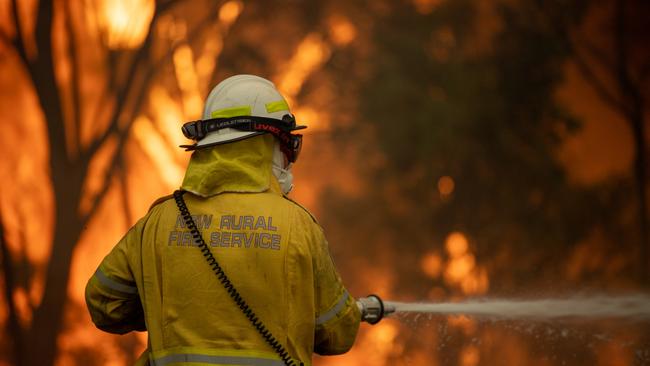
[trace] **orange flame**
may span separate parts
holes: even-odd
[[[225,26],[229,26],[238,18],[242,11],[244,7],[243,1],[229,1],[222,5],[219,11],[219,19]]]
[[[96,0],[97,13],[95,16],[97,20],[97,24],[105,39],[107,46],[112,49],[130,49],[138,47],[145,39],[149,25],[152,19],[156,3],[152,0]]]
[[[328,19],[329,32],[330,36],[336,46],[342,47],[347,45],[353,41],[357,36],[357,32],[356,28],[346,17],[339,15],[334,15]]]
[[[173,61],[179,88],[182,93],[182,97],[185,119],[197,119],[201,116],[202,106],[203,102],[199,90],[199,84],[197,72],[194,63],[194,58],[192,50],[188,45],[184,44],[176,49],[173,55]]]
[[[330,56],[330,48],[319,33],[311,33],[306,36],[298,46],[296,52],[290,61],[284,73],[276,79],[280,81],[277,84],[280,91],[291,101],[298,93],[307,77],[317,69]]]
[[[441,5],[444,1],[445,0],[413,0],[413,4],[418,12],[422,14],[427,14],[431,13],[434,9]]]
[[[150,120],[147,117],[139,116],[134,123],[133,130],[134,136],[148,156],[154,164],[160,176],[169,190],[179,186],[184,175],[183,169],[177,164],[169,150],[169,146],[165,142],[158,133]]]
[[[455,183],[453,179],[451,177],[447,176],[443,176],[438,180],[438,184],[437,184],[440,195],[442,198],[446,198],[453,193],[453,192],[455,188]]]
[[[475,366],[479,364],[480,358],[480,352],[478,347],[474,345],[469,345],[464,347],[461,351],[461,366]]]

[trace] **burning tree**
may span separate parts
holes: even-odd
[[[0,27],[0,47],[8,57],[3,59],[3,83],[16,85],[15,89],[3,95],[3,103],[34,99],[30,107],[21,106],[23,123],[9,126],[3,146],[5,156],[19,157],[3,166],[4,177],[17,172],[15,183],[3,185],[2,210],[2,263],[7,317],[4,323],[10,336],[3,354],[17,364],[53,364],[66,348],[66,361],[100,365],[104,356],[80,341],[97,338],[76,334],[72,345],[65,334],[76,332],[74,322],[88,322],[83,306],[83,284],[100,259],[134,221],[134,215],[142,215],[153,200],[178,186],[188,156],[176,146],[184,142],[178,131],[181,121],[200,118],[203,98],[211,86],[228,74],[245,72],[271,76],[288,98],[299,117],[319,114],[301,101],[313,95],[302,87],[307,80],[355,37],[355,28],[334,8],[322,9],[316,4],[304,3],[277,14],[276,3],[260,2],[246,4],[246,13],[243,2],[152,0],[124,1],[90,0],[82,2],[48,1],[8,3],[7,26]],[[130,361],[142,340],[132,336],[116,343]],[[277,35],[267,39],[268,29],[277,29]]]
[[[650,79],[650,53],[643,43],[650,35],[646,22],[650,8],[647,2],[634,0],[613,0],[601,2],[572,2],[556,1],[548,3],[538,3],[538,11],[545,16],[556,36],[564,42],[571,51],[571,59],[580,74],[597,95],[603,105],[614,112],[625,121],[632,133],[634,150],[633,172],[637,219],[637,235],[630,239],[638,242],[638,263],[637,270],[640,283],[647,283],[650,263],[650,236],[648,218],[648,159],[647,126]],[[586,10],[575,10],[586,7]],[[586,16],[578,16],[582,12]]]
[[[15,72],[25,74],[30,83],[45,120],[46,134],[36,137],[32,131],[22,131],[21,141],[29,141],[37,151],[44,149],[49,176],[30,188],[41,192],[38,198],[51,196],[52,210],[52,245],[46,262],[33,264],[27,254],[28,240],[39,240],[38,246],[48,246],[48,234],[32,238],[25,226],[32,218],[25,217],[21,205],[32,198],[23,187],[18,198],[3,197],[3,224],[11,223],[3,233],[2,252],[5,290],[9,325],[13,348],[10,352],[16,364],[53,365],[56,356],[58,336],[63,327],[73,252],[110,192],[120,185],[125,197],[129,156],[126,151],[137,117],[143,113],[147,98],[163,70],[168,69],[173,58],[179,59],[189,52],[195,39],[206,40],[199,35],[208,30],[222,37],[241,10],[242,4],[238,2],[205,4],[205,16],[187,25],[188,30],[171,38],[161,34],[163,22],[171,22],[170,13],[181,1],[120,1],[56,2],[51,0],[34,3],[13,1],[10,6],[12,29],[3,28],[2,38],[4,51],[20,63]],[[12,238],[14,248],[22,248],[22,252],[10,249],[5,238]],[[129,208],[125,206],[127,222],[130,226]],[[13,149],[18,149],[9,141],[4,141]],[[194,107],[188,114],[196,114]],[[21,321],[22,314],[28,321]]]

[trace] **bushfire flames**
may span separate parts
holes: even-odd
[[[65,9],[61,2],[55,2],[54,48],[69,48],[71,43],[87,40],[104,42],[109,57],[119,50],[133,53],[145,43],[150,30],[171,49],[165,72],[154,73],[151,85],[143,89],[142,105],[128,122],[118,118],[119,129],[129,124],[124,141],[111,134],[90,158],[77,213],[90,216],[73,251],[62,330],[58,336],[56,364],[124,365],[133,363],[147,344],[146,332],[113,337],[94,328],[85,309],[84,286],[102,259],[156,198],[167,194],[180,185],[189,154],[177,146],[186,142],[180,132],[181,122],[201,118],[202,103],[220,66],[217,61],[229,42],[257,35],[254,25],[249,30],[236,28],[249,3],[241,1],[225,1],[215,9],[206,33],[193,33],[194,22],[182,16],[164,14],[157,17],[155,0],[86,0],[80,8]],[[19,277],[29,279],[11,293],[15,315],[21,328],[28,329],[33,320],[33,313],[42,300],[56,217],[55,206],[70,204],[59,200],[51,187],[50,150],[47,123],[26,71],[0,38],[0,84],[12,88],[1,92],[0,105],[4,125],[15,126],[0,133],[2,185],[0,203],[4,240]],[[307,98],[301,95],[310,79],[320,77],[328,61],[347,47],[367,48],[368,30],[333,5],[323,27],[296,36],[288,54],[270,52],[269,76],[287,98],[298,120],[306,122],[305,153],[295,168],[297,187],[292,196],[319,215],[321,194],[332,188],[353,196],[364,195],[364,181],[356,169],[367,157],[346,153],[345,160],[328,135],[338,122],[337,108],[326,108],[312,100],[335,101],[337,92],[334,83],[323,83]],[[373,327],[363,325],[354,347],[346,356],[315,357],[316,366],[343,365],[555,365],[553,358],[538,358],[539,351],[520,339],[519,329],[487,326],[463,315],[433,319],[389,318]],[[490,294],[492,269],[476,254],[482,240],[462,231],[451,231],[422,255],[413,270],[427,282],[428,290],[420,299],[404,298],[394,268],[387,264],[359,264],[353,277],[348,273],[344,281],[353,285],[372,283],[367,293],[377,292],[385,299],[431,301],[456,300]],[[87,106],[77,109],[65,107],[64,116],[84,122],[66,127],[67,154],[73,158],[99,138],[107,127],[105,112],[121,102],[104,94],[113,81],[126,79],[128,70],[120,66],[116,75],[109,76],[94,70],[78,82],[76,93],[71,85],[74,65],[64,51],[57,51],[56,74],[70,83],[60,88],[67,95],[78,93],[88,98]],[[598,252],[598,232],[569,254],[566,278],[577,278],[585,269],[608,265],[613,273],[629,264],[624,257],[608,258],[604,248]],[[595,351],[597,365],[632,365],[634,355],[616,344],[643,336],[614,334]],[[457,192],[455,177],[444,175],[431,183],[442,202],[449,202]],[[428,15],[445,1],[412,1],[418,12]],[[85,50],[82,55],[93,69],[105,55],[96,50]],[[86,34],[68,34],[70,26],[61,20],[65,13],[78,25],[85,24]],[[2,14],[0,33],[15,34],[7,11]],[[5,298],[0,303],[0,323],[9,328],[9,309]],[[180,11],[199,16],[202,2],[186,2]],[[25,15],[37,4],[20,1],[19,13]],[[0,345],[3,353],[11,354],[11,341],[4,337]],[[155,44],[152,52],[161,56],[168,51]],[[23,32],[34,37],[31,26],[25,26]],[[394,207],[395,212],[408,212],[409,207]],[[200,46],[194,44],[193,34],[202,40]],[[332,247],[356,244],[331,242]],[[30,40],[27,44],[28,54],[33,52]],[[8,1],[0,6],[6,10],[11,6]],[[0,364],[11,364],[7,356]]]

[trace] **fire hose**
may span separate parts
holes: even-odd
[[[379,322],[383,317],[395,312],[395,305],[390,302],[385,302],[378,296],[373,294],[357,300],[357,305],[361,314],[361,320],[373,325]]]

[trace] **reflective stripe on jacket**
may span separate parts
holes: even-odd
[[[183,348],[181,349],[176,349],[172,352],[165,352],[151,357],[148,364],[151,366],[161,366],[174,365],[188,363],[206,365],[240,365],[263,366],[284,366],[283,361],[279,360],[275,354],[271,352],[269,353],[249,351],[237,350],[224,351],[192,348]]]
[[[245,165],[265,166],[257,160],[271,158],[273,140],[264,135],[232,144],[224,145],[193,155],[183,187],[194,192],[183,196],[205,241],[237,289],[263,323],[295,359],[311,365],[311,353],[338,354],[346,352],[353,344],[361,317],[353,298],[344,288],[330,257],[323,231],[307,211],[282,195],[276,179],[266,172],[259,176],[250,176],[257,170]],[[283,365],[278,357],[252,326],[229,296],[192,240],[173,199],[167,198],[158,201],[143,218],[136,223],[104,259],[86,287],[86,301],[94,323],[102,330],[117,333],[147,329],[149,333],[149,365],[164,365],[193,363],[227,365]],[[237,183],[226,179],[228,189],[218,182],[219,175],[209,176],[215,171],[214,164],[224,163],[240,177]],[[199,184],[189,178],[191,174],[202,177]],[[219,154],[210,160],[200,154]],[[251,151],[255,151],[259,159],[247,155]],[[201,176],[196,174],[196,168],[207,173]]]

